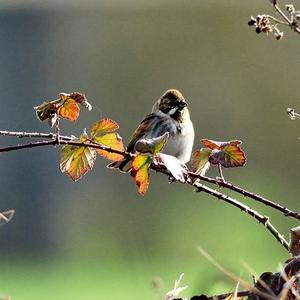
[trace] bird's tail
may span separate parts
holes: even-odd
[[[117,161],[113,162],[108,165],[107,164],[107,168],[114,169],[118,169],[122,172],[126,173],[130,171],[131,171],[132,165],[131,160],[127,158],[124,159],[120,161]]]

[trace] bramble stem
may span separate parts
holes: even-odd
[[[199,179],[212,184],[223,187],[241,194],[275,209],[281,212],[286,216],[294,217],[300,221],[300,215],[297,213],[261,196],[245,190],[221,179],[216,179],[200,175],[188,171],[189,178],[187,183],[197,188],[197,191],[202,191],[209,194],[234,206],[251,216],[264,225],[271,234],[288,250],[288,243],[278,231],[270,222],[268,217],[260,214],[256,211],[240,202],[237,200],[222,193],[197,182],[193,183],[191,179]],[[59,144],[64,145],[71,145],[81,147],[89,147],[108,151],[109,152],[118,154],[131,158],[136,155],[125,151],[120,151],[91,141],[83,142],[76,141],[77,138],[72,136],[60,136],[59,132],[53,133],[22,132],[0,131],[0,135],[9,136],[13,136],[21,138],[25,137],[38,138],[49,138],[51,139],[38,142],[33,142],[5,147],[0,148],[0,152],[6,152],[29,148],[45,146],[50,145],[54,146]],[[151,164],[150,168],[158,172],[171,176],[171,173],[167,170],[163,164]]]
[[[246,190],[229,182],[209,177],[200,175],[190,172],[189,171],[189,176],[195,179],[199,179],[228,189],[238,193],[246,197],[247,197],[264,204],[264,205],[269,206],[281,212],[286,216],[292,217],[298,220],[300,220],[300,214],[285,207],[264,197],[254,193]]]
[[[214,178],[209,177],[202,175],[196,174],[192,172],[188,172],[189,177],[195,179],[199,179],[206,182],[231,190],[240,194],[244,196],[252,199],[281,212],[286,216],[296,218],[294,219],[300,220],[300,214],[266,198],[252,192],[246,190],[229,182]],[[4,131],[0,131],[0,135],[8,136],[12,136],[21,138],[25,137],[42,138],[50,138],[52,141],[47,141],[24,144],[5,147],[0,148],[0,152],[7,152],[27,148],[32,148],[42,146],[51,145],[55,145],[56,135],[53,133],[24,132]],[[73,141],[77,138],[73,136],[66,136],[60,135],[60,144],[68,144],[78,146],[87,146],[98,149],[105,150],[109,152],[118,154],[123,155],[129,157],[134,157],[134,154],[117,150],[95,143],[85,143]]]

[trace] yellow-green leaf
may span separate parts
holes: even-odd
[[[141,139],[136,142],[135,146],[135,150],[141,153],[148,153],[155,154],[159,153],[163,149],[166,144],[168,140],[169,134],[167,131],[166,133],[161,136],[155,138]]]
[[[80,178],[93,168],[93,166],[96,159],[96,151],[94,148],[82,146],[66,145],[62,148],[61,155],[60,168],[62,172],[66,172],[74,181],[78,180]],[[84,135],[77,139],[73,141],[80,142],[87,142],[87,136]]]
[[[133,159],[132,164],[131,175],[134,177],[139,193],[143,195],[145,194],[148,188],[149,184],[149,168],[153,158],[149,155],[145,154],[139,154]]]
[[[108,147],[112,149],[124,152],[124,146],[122,140],[122,138],[116,133],[109,133],[102,136],[93,138],[93,141],[97,143]],[[118,161],[123,159],[125,157],[121,154],[115,153],[100,149],[96,149],[97,153],[102,156],[110,160],[114,161]]]
[[[205,175],[209,168],[210,164],[209,159],[210,155],[212,152],[212,150],[208,148],[200,148],[202,149],[195,150],[192,154],[191,160],[192,170],[194,173],[202,175]]]
[[[119,128],[118,124],[114,121],[110,119],[106,118],[94,124],[91,130],[92,141],[99,144],[121,152],[125,151],[122,139],[115,131]],[[100,149],[96,149],[97,153],[102,156],[110,160],[114,161],[118,161],[124,158],[123,154],[115,153]]]

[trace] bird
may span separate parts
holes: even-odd
[[[161,152],[176,157],[181,163],[185,164],[190,160],[194,141],[194,129],[186,102],[181,92],[176,89],[169,89],[156,101],[152,108],[152,112],[145,117],[134,132],[127,147],[126,152],[135,153],[136,151],[135,147],[140,140],[150,140],[162,136],[168,132],[169,136],[166,144]],[[113,168],[118,169],[123,172],[127,172],[131,170],[131,158],[124,158],[123,160],[114,162],[108,165],[108,168]]]

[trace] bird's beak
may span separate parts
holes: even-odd
[[[180,102],[179,104],[179,108],[182,109],[186,107],[187,107],[187,103],[185,102]]]

